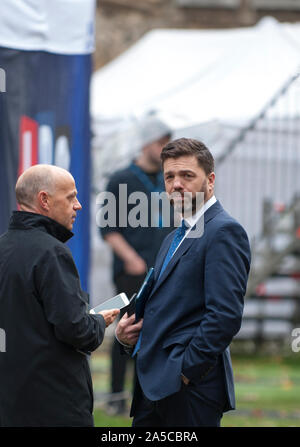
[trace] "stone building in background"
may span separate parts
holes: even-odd
[[[138,0],[98,0],[96,18],[96,50],[94,54],[94,68],[98,69],[126,50],[147,32],[153,29],[163,28],[192,29],[227,28],[254,25],[263,17],[269,15],[280,21],[296,22],[300,20],[300,0]]]

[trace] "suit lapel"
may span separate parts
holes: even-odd
[[[162,248],[158,256],[155,263],[154,274],[154,279],[155,283],[156,283],[160,273],[163,263],[168,251],[174,237],[174,236],[176,229],[169,234],[169,240],[167,244],[167,241],[163,249]]]
[[[212,219],[218,214],[222,211],[224,211],[224,210],[222,206],[218,200],[205,212],[204,217],[204,225]]]
[[[158,280],[159,273],[166,255],[172,242],[172,238],[170,238],[170,242],[165,248],[156,264],[156,274],[154,286],[150,294],[149,298],[153,295],[158,288],[171,272],[181,257],[188,251],[192,244],[197,238],[185,238],[181,244],[178,248],[166,267],[160,278]],[[205,237],[205,225],[219,213],[223,210],[223,208],[218,200],[204,213],[204,234],[200,237]]]
[[[152,291],[150,296],[155,292],[160,285],[167,277],[173,269],[179,260],[182,255],[189,249],[194,240],[193,238],[185,238],[174,254],[172,258],[170,260],[164,271],[160,277],[155,283]],[[163,257],[160,267],[161,267],[164,259]],[[160,268],[159,271],[160,273]]]

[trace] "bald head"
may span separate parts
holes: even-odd
[[[21,210],[37,213],[50,217],[70,229],[71,229],[75,219],[77,210],[81,209],[81,206],[77,199],[77,192],[74,179],[70,173],[64,169],[56,166],[39,164],[28,168],[18,179],[16,185],[16,197]]]
[[[58,184],[61,179],[67,176],[73,177],[69,172],[57,166],[39,164],[41,165],[35,165],[27,169],[18,179],[16,185],[16,198],[18,203],[21,207],[32,208],[37,206],[37,199],[39,192],[43,191],[51,195],[53,195]]]

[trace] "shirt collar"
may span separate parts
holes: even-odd
[[[192,228],[197,222],[200,218],[217,200],[215,196],[213,195],[208,201],[204,203],[204,204],[195,214],[190,217],[184,219],[186,225],[190,228]]]

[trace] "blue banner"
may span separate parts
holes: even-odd
[[[0,92],[0,199],[1,203],[0,222],[0,234],[6,231],[11,213],[16,207],[14,187],[18,176],[30,166],[39,163],[46,163],[58,165],[70,171],[74,177],[78,191],[78,198],[84,208],[79,212],[73,230],[75,235],[69,242],[80,276],[83,288],[88,291],[90,229],[90,129],[89,106],[89,89],[92,66],[91,55],[61,55],[40,51],[22,51],[4,48],[0,48],[0,66],[6,73],[6,92]]]

